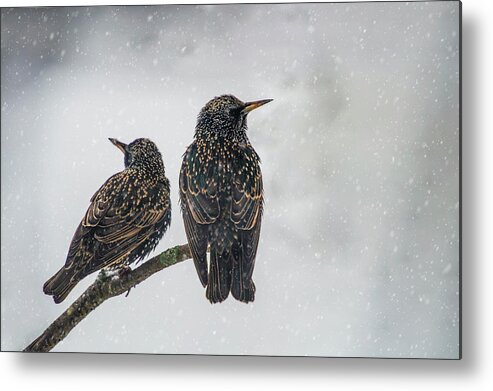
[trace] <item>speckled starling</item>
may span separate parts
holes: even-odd
[[[247,136],[247,113],[271,101],[270,99],[244,103],[232,95],[223,95],[210,100],[200,111],[195,131],[195,139],[185,152],[180,174],[180,199],[186,234],[200,282],[206,288],[206,296],[211,303],[223,302],[228,296],[230,291],[236,299],[247,303],[255,300],[255,287],[252,277],[259,240],[263,207],[263,188],[259,157],[253,148]],[[206,251],[210,245],[210,259],[208,266]]]
[[[109,178],[93,196],[89,207],[74,235],[70,245],[65,265],[42,286],[45,294],[52,295],[56,304],[62,302],[79,281],[88,275],[100,269],[110,267],[114,269],[125,268],[132,263],[143,259],[155,248],[169,226],[171,218],[171,210],[169,181],[166,177],[161,155],[155,144],[148,139],[140,138],[127,145],[115,139],[108,139],[124,153],[125,169]]]

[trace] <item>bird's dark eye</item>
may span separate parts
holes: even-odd
[[[231,108],[229,109],[229,113],[231,116],[238,117],[240,115],[241,109],[240,107],[233,107],[235,108]]]

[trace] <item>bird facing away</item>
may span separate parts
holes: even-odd
[[[263,188],[259,157],[251,145],[246,133],[247,127],[246,119],[249,112],[271,101],[270,99],[244,103],[232,95],[222,95],[211,100],[200,111],[195,131],[195,138],[184,154],[180,175],[180,199],[186,234],[198,275],[202,284],[206,288],[206,296],[211,303],[223,302],[228,296],[230,291],[237,300],[247,303],[255,299],[255,287],[252,277],[260,232],[263,207]],[[206,253],[210,245],[210,259],[208,268]]]
[[[165,175],[164,166],[160,152],[154,143],[148,139],[140,138],[127,145],[115,139],[109,138],[111,142],[124,153],[125,169],[109,178],[92,197],[90,206],[75,233],[70,245],[65,265],[43,285],[44,294],[52,295],[56,304],[62,302],[79,281],[88,275],[105,267],[124,268],[136,261],[140,261],[155,248],[169,226],[171,219],[171,210],[169,182]]]

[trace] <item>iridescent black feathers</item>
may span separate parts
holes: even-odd
[[[246,118],[250,111],[272,100],[264,100],[244,103],[232,95],[223,95],[208,102],[200,112],[196,128],[195,139],[185,152],[180,174],[180,198],[186,233],[196,269],[202,284],[207,287],[206,296],[212,303],[221,302],[226,299],[230,291],[236,299],[247,303],[255,299],[255,287],[252,277],[260,233],[263,204],[263,188],[259,157],[249,142],[246,132],[247,127]],[[208,266],[206,252],[210,245],[210,261]]]
[[[89,207],[74,235],[70,245],[65,265],[43,285],[44,293],[53,296],[55,302],[60,303],[82,278],[105,267],[123,267],[144,258],[155,248],[169,226],[171,219],[171,210],[169,181],[166,177],[161,155],[155,144],[147,139],[138,139],[127,145],[114,139],[109,140],[125,154],[125,169],[109,178],[93,196]]]

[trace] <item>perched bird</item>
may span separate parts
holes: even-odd
[[[259,157],[251,145],[246,133],[248,112],[273,100],[269,99],[244,103],[232,95],[223,95],[210,100],[200,111],[195,131],[195,139],[184,154],[180,175],[180,199],[186,234],[198,275],[203,287],[207,286],[206,296],[211,303],[223,302],[228,296],[230,291],[236,299],[246,303],[254,301],[255,287],[252,277],[260,232],[263,207],[263,188]],[[208,268],[206,253],[210,245],[210,259]]]
[[[170,186],[165,174],[164,166],[160,152],[154,143],[148,139],[140,138],[127,145],[115,139],[109,138],[111,142],[124,153],[125,169],[109,178],[93,196],[89,207],[74,235],[70,245],[65,265],[43,285],[44,294],[52,295],[56,304],[62,302],[79,281],[91,273],[106,267],[126,269],[131,263],[141,260],[155,248],[169,226],[171,219]]]

